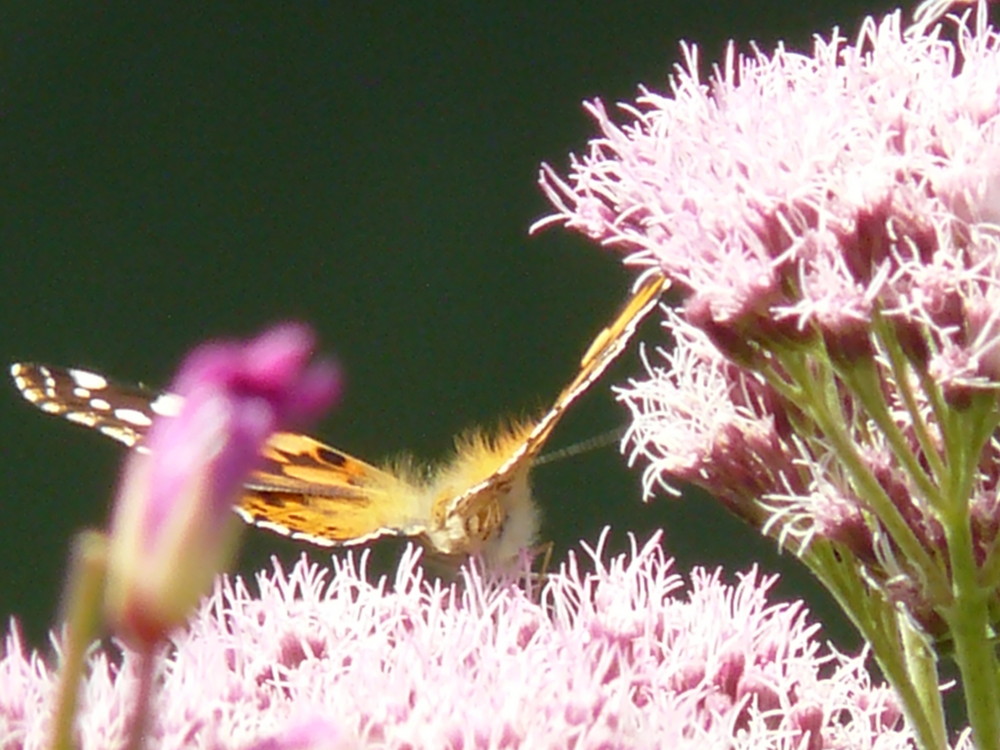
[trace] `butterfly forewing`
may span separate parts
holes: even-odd
[[[11,375],[23,397],[43,411],[96,430],[109,437],[130,447],[140,445],[155,416],[175,416],[179,411],[183,399],[173,394],[157,394],[141,387],[113,383],[99,374],[79,369],[61,368],[31,363],[17,363],[11,366]]]
[[[246,521],[282,534],[324,545],[361,542],[383,534],[419,533],[420,528],[408,510],[386,495],[393,493],[399,498],[396,478],[364,462],[304,435],[282,432],[271,437],[262,452],[260,468],[251,475],[236,510]],[[117,383],[90,371],[19,362],[11,367],[12,376],[23,397],[43,411],[93,429],[136,450],[145,450],[143,442],[155,416],[176,416],[183,402],[181,397]]]
[[[554,428],[569,406],[598,379],[605,370],[623,351],[640,323],[656,304],[668,282],[661,274],[655,273],[646,277],[609,325],[596,336],[581,361],[578,373],[559,395],[549,410],[536,424],[524,440],[489,480],[479,483],[454,499],[449,512],[468,515],[477,504],[489,501],[492,491],[531,462],[538,454]]]

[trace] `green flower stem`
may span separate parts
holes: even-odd
[[[900,549],[906,559],[926,576],[933,591],[948,592],[949,584],[941,569],[928,554],[878,482],[866,468],[843,424],[842,416],[833,414],[819,389],[820,380],[809,371],[806,357],[782,356],[781,362],[795,386],[790,385],[774,372],[765,373],[769,383],[791,402],[797,404],[810,415],[835,453],[849,472],[859,496],[864,498]]]
[[[905,470],[920,494],[920,498],[936,509],[942,502],[939,490],[923,468],[886,407],[879,379],[872,362],[849,367],[838,368],[838,374],[851,393],[864,406],[867,416],[873,420],[887,440],[895,458]],[[926,446],[921,442],[927,459],[938,481],[942,482],[946,471],[944,463],[931,443]],[[911,422],[918,435],[927,431],[919,410],[912,400],[912,396],[905,398]]]
[[[106,558],[107,540],[104,534],[94,531],[84,531],[76,536],[73,549],[65,602],[64,620],[66,624],[66,636],[63,648],[53,721],[53,733],[49,747],[53,750],[70,750],[75,746],[73,734],[80,682],[85,666],[87,652],[96,635],[99,626],[106,572]]]
[[[947,747],[946,723],[939,684],[935,653],[928,643],[926,636],[917,629],[904,613],[894,612],[910,683],[915,691],[923,712],[931,727],[937,730],[928,748]]]
[[[998,686],[998,667],[995,652],[989,638],[990,626],[988,603],[988,592],[980,587],[972,551],[972,542],[967,513],[953,513],[942,519],[951,554],[954,601],[942,611],[954,643],[955,659],[960,671],[967,713],[977,748],[1000,748],[1000,690]]]
[[[880,593],[871,589],[858,573],[858,566],[831,544],[818,540],[810,546],[802,559],[828,589],[871,648],[876,661],[898,697],[904,712],[922,750],[938,750],[947,746],[947,727],[942,704],[936,662],[933,655],[925,646],[907,641],[923,638],[904,617],[900,617]]]
[[[895,335],[894,336],[881,315],[876,315],[873,320],[873,329],[888,361],[894,386],[910,416],[915,435],[933,475],[939,477],[944,476],[945,468],[936,448],[936,441],[932,436],[919,406],[918,400],[912,388],[909,375],[911,369]],[[940,397],[936,382],[924,372],[918,372],[921,389],[930,404],[938,423],[942,425],[947,411]],[[914,479],[923,475],[921,470]],[[895,427],[895,422],[889,421]]]
[[[817,558],[811,565],[871,645],[876,658],[899,697],[922,747],[931,750],[946,746],[946,724],[939,690],[936,658],[922,634],[902,615],[895,612],[880,592],[869,589],[855,571],[831,575],[842,566],[825,564]],[[931,592],[942,601],[950,601],[951,587],[942,562],[925,549],[862,460],[837,408],[839,388],[829,366],[823,368],[827,377],[818,377],[809,364],[826,360],[787,352],[780,359],[785,378],[774,371],[766,373],[770,383],[809,415],[825,442],[831,446],[852,478],[856,491],[864,498],[911,565],[927,579]],[[835,369],[840,382],[847,387],[882,433],[928,503],[937,509],[946,504],[936,483],[924,472],[886,408],[873,363],[863,362]],[[939,481],[950,477],[945,464],[936,455]]]

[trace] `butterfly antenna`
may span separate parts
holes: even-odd
[[[619,442],[624,435],[627,427],[623,425],[614,429],[560,449],[543,454],[533,462],[537,466],[571,457]]]

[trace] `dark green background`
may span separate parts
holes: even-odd
[[[715,2],[547,3],[530,0],[482,8],[452,4],[299,3],[165,4],[9,3],[0,22],[0,153],[3,159],[0,236],[3,277],[0,353],[5,360],[29,359],[95,368],[122,378],[163,385],[183,352],[208,336],[252,333],[267,322],[295,316],[311,322],[349,375],[343,405],[314,430],[327,441],[370,460],[406,450],[428,457],[442,455],[461,428],[544,407],[572,373],[584,347],[623,299],[630,280],[615,257],[561,228],[528,238],[526,227],[549,210],[534,181],[541,160],[565,167],[570,150],[581,150],[594,128],[579,106],[583,98],[628,99],[640,82],[662,90],[682,38],[703,44],[703,61],[716,60],[729,37],[770,50],[780,38],[799,50],[837,23],[852,38],[863,14],[879,8],[859,3]],[[17,615],[38,644],[55,613],[69,541],[78,528],[103,522],[121,454],[115,444],[33,411],[10,386],[0,390],[3,468],[0,615]],[[802,572],[701,496],[641,505],[638,473],[626,471],[613,448],[541,468],[534,477],[546,518],[544,533],[561,551],[610,523],[619,549],[629,529],[644,537],[665,526],[667,547],[686,569],[697,563],[741,569],[762,558],[767,571],[783,569],[782,597],[806,595],[815,610],[830,606]],[[552,439],[555,448],[620,425],[625,414],[609,397],[608,385],[637,371],[629,357],[570,414]],[[272,553],[293,560],[302,548],[263,532],[253,532],[243,556],[243,569],[261,567]],[[854,640],[840,620],[830,634],[848,648]],[[377,544],[378,557],[391,559],[399,544]]]

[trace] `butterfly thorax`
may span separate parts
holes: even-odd
[[[532,497],[529,478],[529,467],[526,466],[507,480],[486,486],[473,496],[466,498],[466,503],[448,512],[450,495],[441,496],[435,507],[444,511],[434,519],[434,524],[424,533],[431,547],[446,555],[479,556],[485,558],[488,563],[501,566],[515,559],[519,551],[531,547],[536,541],[539,524],[538,509]]]
[[[519,457],[518,451],[533,423],[505,425],[498,433],[469,432],[459,438],[454,457],[432,475],[426,486],[425,504],[430,523],[423,533],[431,547],[445,555],[479,555],[499,564],[514,559],[518,552],[534,544],[539,524],[538,510],[532,498],[529,479],[531,465],[530,456]]]

